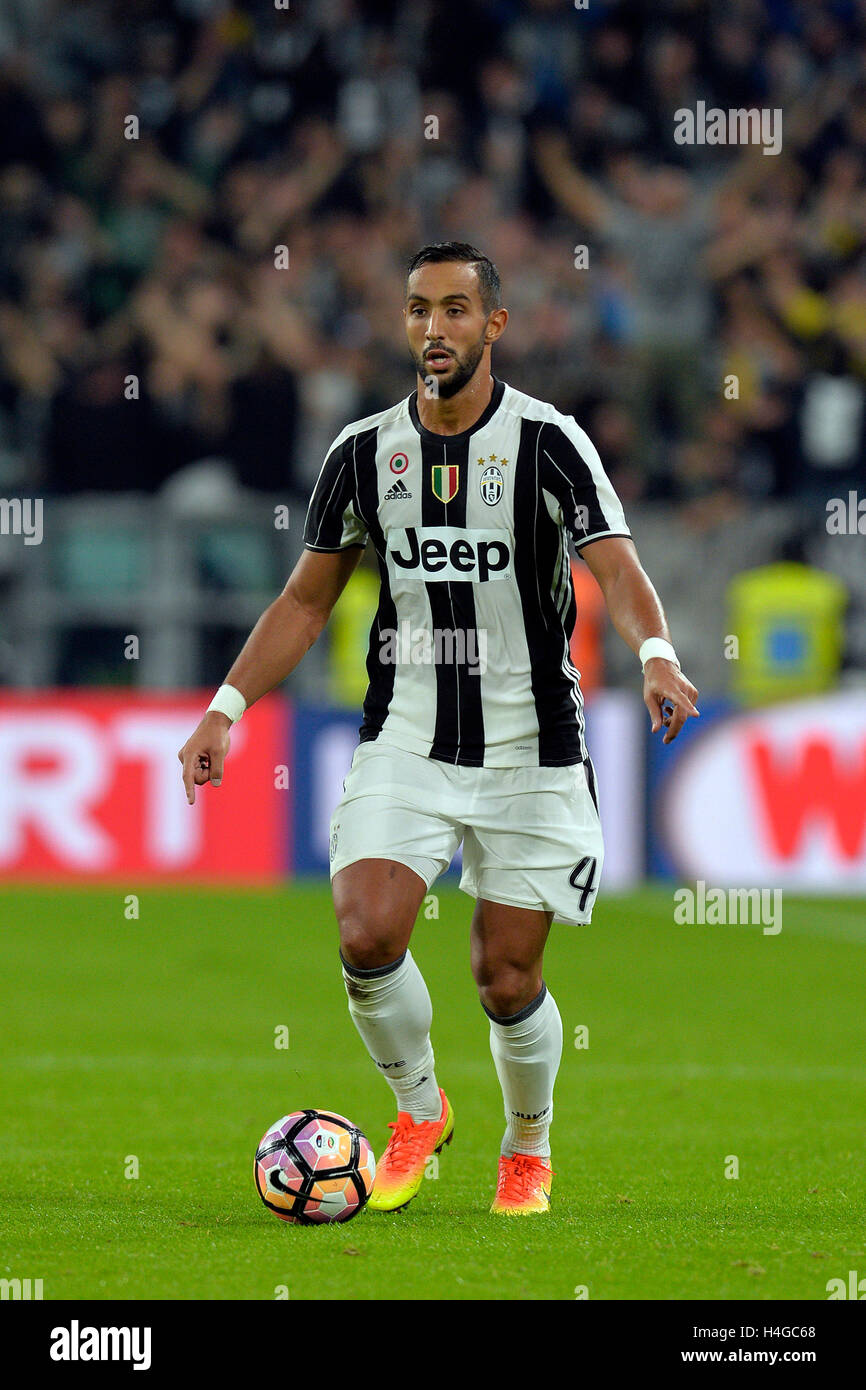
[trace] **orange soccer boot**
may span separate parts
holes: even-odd
[[[548,1212],[550,1205],[550,1191],[554,1174],[548,1161],[539,1157],[515,1153],[511,1157],[501,1156],[499,1162],[497,1191],[490,1209],[492,1213],[529,1214]]]
[[[396,1211],[406,1206],[417,1193],[424,1178],[428,1159],[452,1141],[454,1125],[453,1109],[441,1087],[439,1091],[442,1105],[440,1119],[433,1121],[415,1122],[407,1112],[399,1112],[397,1120],[390,1122],[391,1138],[376,1168],[373,1190],[367,1205],[372,1211]]]

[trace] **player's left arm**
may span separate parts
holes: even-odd
[[[633,541],[624,537],[602,537],[583,546],[580,553],[602,589],[607,607],[616,630],[636,655],[647,638],[659,637],[670,643],[671,639],[662,605],[653,585],[641,565]],[[667,744],[676,738],[688,717],[700,717],[695,702],[699,692],[674,662],[658,656],[647,660],[645,665],[643,697],[651,717],[653,734],[665,726],[663,742]]]

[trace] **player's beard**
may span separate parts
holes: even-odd
[[[477,342],[466,349],[462,357],[452,350],[453,366],[448,377],[444,378],[431,371],[423,356],[419,357],[410,352],[414,368],[425,383],[430,380],[436,383],[438,397],[442,399],[453,397],[472,379],[482,358],[485,344],[484,331]]]

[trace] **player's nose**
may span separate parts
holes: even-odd
[[[442,330],[439,326],[440,312],[434,309],[429,314],[428,326],[426,330],[425,337],[429,345],[433,346],[433,343],[441,343],[444,335]]]

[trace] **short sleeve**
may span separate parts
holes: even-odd
[[[357,501],[354,462],[354,437],[333,444],[325,460],[311,496],[304,528],[304,543],[307,548],[318,551],[336,552],[352,546],[366,546],[367,527],[360,514]]]
[[[592,541],[609,536],[631,537],[620,501],[604,470],[598,452],[589,437],[571,417],[561,416],[557,422],[546,422],[542,429],[539,443],[541,482],[549,513],[558,524],[565,526],[578,550]]]

